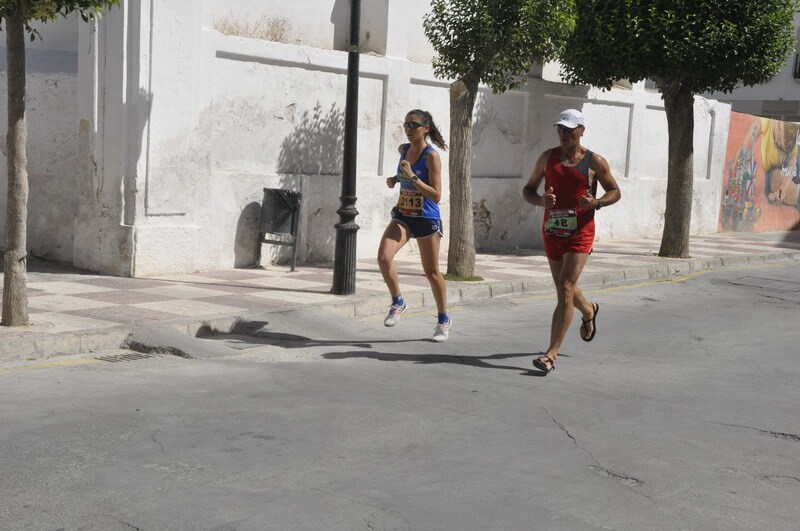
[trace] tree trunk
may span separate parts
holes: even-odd
[[[8,178],[5,245],[4,260],[4,278],[2,316],[2,326],[22,326],[28,324],[26,285],[26,233],[28,185],[26,149],[27,133],[25,106],[26,92],[25,81],[25,40],[24,19],[21,7],[7,14],[4,31],[6,35],[8,88],[7,92],[8,102],[7,152]]]
[[[690,89],[677,81],[664,84],[663,91],[668,128],[668,177],[664,226],[659,256],[663,257],[682,258],[689,258],[689,241],[693,194],[693,132],[694,128],[693,95]]]
[[[449,158],[450,228],[447,273],[467,277],[474,276],[475,254],[471,184],[471,175],[473,110],[478,88],[478,76],[471,73],[452,84],[450,90],[450,154]]]

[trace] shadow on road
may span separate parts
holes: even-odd
[[[391,362],[408,362],[418,364],[448,364],[467,365],[480,368],[513,370],[527,376],[546,376],[543,372],[536,369],[510,365],[505,365],[489,362],[513,358],[531,358],[545,353],[500,353],[477,356],[432,353],[426,354],[414,354],[379,352],[375,350],[375,345],[410,343],[433,343],[430,339],[335,339],[317,339],[302,335],[268,330],[268,321],[253,320],[237,322],[229,331],[219,330],[206,326],[197,331],[196,337],[201,339],[224,342],[231,348],[238,349],[269,345],[288,349],[347,346],[365,350],[352,350],[341,352],[328,352],[321,355],[326,360],[338,360],[356,358],[365,358]]]
[[[492,360],[525,357],[531,357],[531,353],[516,353],[496,354],[484,356],[463,356],[447,354],[411,354],[353,351],[345,352],[325,353],[322,358],[333,360],[355,358],[366,358],[390,362],[409,362],[417,364],[449,364],[468,365],[476,367],[491,369],[502,369],[520,371],[522,375],[531,376],[543,376],[546,374],[540,371],[517,366],[501,365],[489,363],[485,360]]]
[[[240,343],[248,347],[269,345],[289,349],[334,346],[349,346],[367,349],[373,348],[373,344],[380,343],[390,343],[419,342],[419,339],[393,340],[337,340],[315,339],[299,335],[276,332],[263,332],[255,334],[247,334],[208,332],[202,330],[196,335],[199,339],[224,341],[233,344]]]

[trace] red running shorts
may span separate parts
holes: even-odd
[[[568,238],[562,238],[554,236],[549,236],[543,233],[543,237],[545,253],[548,259],[555,261],[562,261],[564,253],[574,253],[591,254],[593,248],[594,234],[594,230],[584,230],[572,237]]]

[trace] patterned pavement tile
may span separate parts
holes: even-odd
[[[276,278],[266,278],[249,280],[247,284],[251,285],[270,288],[277,288],[285,290],[291,289],[298,290],[330,291],[330,284],[317,281],[304,280],[300,279],[295,279],[290,277]]]
[[[504,273],[502,270],[495,270],[490,272],[491,277],[488,276],[489,272],[483,275],[484,281],[503,280],[511,281],[516,280],[522,280],[526,277],[532,278],[538,276],[549,276],[549,273],[527,272],[524,278],[518,271],[513,271]]]
[[[123,305],[99,309],[93,309],[79,310],[63,312],[66,315],[85,317],[108,322],[114,325],[119,324],[142,325],[167,322],[176,320],[176,315],[173,314],[139,308],[134,306],[124,306]]]
[[[204,271],[199,273],[197,275],[207,278],[219,280],[233,281],[242,280],[246,280],[263,277],[265,274],[263,270],[255,269],[225,269],[221,270]]]
[[[365,280],[358,276],[356,288],[359,292],[363,289],[378,293],[384,293],[388,294],[388,289],[386,285],[382,280],[378,281],[372,280]],[[401,277],[401,283],[403,280]]]
[[[359,281],[356,288],[357,290],[357,295],[362,296],[388,295],[388,290],[385,284],[381,282],[381,286],[380,288],[373,285],[366,285]]]
[[[49,293],[44,289],[38,288],[31,288],[28,286],[26,286],[26,293],[29,298],[31,297],[35,297],[41,295],[45,295]],[[1,288],[0,290],[0,294],[2,292]]]
[[[220,281],[214,284],[206,284],[201,287],[228,294],[248,294],[262,291],[267,288],[262,287],[262,286],[246,284],[247,281],[242,280],[235,283],[226,284]]]
[[[194,299],[220,295],[219,291],[203,287],[180,284],[174,284],[170,285],[165,285],[160,287],[136,289],[135,291],[164,296],[173,299]]]
[[[185,275],[180,275],[173,277],[169,280],[164,280],[166,285],[194,285],[201,286],[219,284],[225,284],[228,282],[218,278],[210,277],[199,274],[189,274]]]
[[[260,310],[269,311],[276,309],[283,309],[298,306],[295,304],[275,299],[271,299],[264,297],[256,297],[249,295],[224,295],[199,299],[194,299],[201,302],[210,304],[242,308],[251,311],[256,311]]]
[[[366,272],[358,271],[357,276],[359,280],[370,281],[376,281],[383,282],[383,275],[379,272]]]
[[[190,300],[173,300],[157,302],[135,304],[130,306],[143,309],[171,314],[174,316],[195,317],[206,315],[214,315],[230,313],[235,313],[243,308],[232,306],[228,306],[197,301],[199,297],[195,297]]]
[[[629,257],[623,258],[619,257],[597,256],[589,259],[589,262],[594,264],[596,266],[602,265],[609,269],[616,269],[616,266],[642,266],[644,261]]]
[[[53,334],[81,330],[94,330],[111,327],[115,324],[108,321],[69,313],[70,312],[46,312],[37,314],[31,319],[34,325],[44,327],[42,331]]]
[[[96,293],[87,293],[74,296],[87,299],[101,301],[111,303],[118,305],[127,305],[148,302],[157,302],[171,299],[162,295],[126,289],[127,290],[118,290]]]
[[[308,292],[296,292],[288,291],[284,292],[276,291],[272,291],[250,295],[256,297],[299,304],[306,303],[312,304],[319,303],[325,303],[342,301],[342,297],[328,293]]]
[[[419,275],[417,276],[409,276],[401,277],[400,280],[401,287],[404,285],[410,286],[430,288],[430,284],[426,277]]]
[[[57,281],[59,282],[39,283],[29,283],[27,286],[32,289],[36,289],[46,291],[50,294],[55,295],[70,295],[99,292],[110,291],[114,288],[103,287],[79,282],[73,282]]]
[[[333,275],[333,271],[325,271],[323,272],[293,273],[287,274],[287,278],[290,278],[294,280],[299,280],[321,282],[325,282],[328,278],[332,279]],[[358,273],[359,277],[361,276],[360,270]]]
[[[64,295],[44,295],[30,299],[28,303],[30,308],[55,312],[59,312],[113,306],[112,303],[91,300],[83,298]]]
[[[75,281],[84,284],[105,287],[113,289],[136,289],[163,286],[168,284],[161,281],[145,278],[108,277],[98,277]]]

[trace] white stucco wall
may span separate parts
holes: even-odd
[[[231,0],[226,2],[203,0],[201,19],[204,26],[213,27],[215,22],[226,17],[251,24],[263,17],[284,19],[292,25],[285,42],[331,50],[346,51],[349,40],[350,16],[351,5],[349,0],[304,0],[297,2],[287,2],[283,0]],[[419,62],[429,63],[434,51],[425,37],[422,28],[422,18],[430,9],[430,0],[384,0],[380,2],[363,1],[361,5],[360,45],[363,52],[406,58]]]
[[[178,92],[185,98],[191,92],[192,105],[177,102],[159,103],[161,94],[169,91],[169,80],[160,75],[151,77],[152,111],[149,126],[148,166],[142,188],[148,190],[144,216],[137,217],[136,274],[147,274],[163,267],[204,269],[248,264],[254,252],[257,208],[264,187],[295,188],[304,192],[301,260],[329,260],[333,255],[341,179],[346,53],[225,36],[204,29],[195,72],[176,72],[175,79],[209,79]],[[384,178],[394,172],[397,145],[404,139],[400,125],[407,107],[423,106],[425,100],[406,97],[413,70],[428,71],[407,61],[390,63],[380,57],[364,55],[362,59],[362,78],[360,82],[358,167],[359,185],[359,255],[371,255],[383,229],[390,204]],[[175,233],[183,234],[195,251],[165,258],[161,247],[175,243]],[[264,260],[289,255],[289,248],[264,246]],[[446,88],[439,84],[441,115],[448,113]],[[192,256],[191,264],[184,263],[183,256]]]
[[[74,16],[64,20],[43,24],[33,24],[42,37],[32,42],[26,41],[28,142],[27,147],[29,184],[28,249],[33,254],[56,260],[71,261],[73,252],[73,223],[77,206],[77,171],[75,157],[77,138],[76,108],[77,102],[77,52],[78,20]],[[5,38],[3,34],[0,56],[0,119],[4,131],[0,150],[0,242],[4,242],[7,180],[7,161],[5,155],[5,125],[7,121],[6,93],[7,87]]]
[[[196,49],[191,58],[164,53],[175,34],[156,26],[152,37],[155,53],[150,80],[152,112],[149,122],[147,166],[138,188],[147,190],[146,200],[137,214],[135,274],[242,266],[252,260],[258,209],[263,187],[288,187],[304,193],[300,261],[332,260],[339,198],[347,55],[341,52],[225,36],[207,28],[179,46],[181,50]],[[473,176],[477,245],[482,250],[538,246],[541,212],[521,201],[521,189],[538,154],[556,143],[551,123],[559,109],[581,107],[589,123],[584,143],[607,157],[626,197],[622,207],[604,210],[598,238],[650,236],[661,234],[666,184],[666,122],[660,97],[653,93],[624,90],[605,92],[531,79],[528,88],[498,96],[483,91],[476,108]],[[385,187],[385,177],[395,172],[398,144],[404,141],[400,125],[407,110],[418,107],[431,111],[446,139],[450,136],[448,84],[434,78],[428,66],[405,60],[365,55],[361,58],[358,155],[358,257],[373,257],[396,195]],[[698,100],[696,135],[696,199],[693,232],[715,232],[719,182],[727,128],[727,106]],[[289,248],[264,245],[264,260],[289,258]],[[443,210],[449,212],[448,193],[444,193]],[[443,165],[447,169],[448,152],[442,153]]]
[[[216,0],[202,0],[202,24],[211,28],[213,21],[227,16],[240,20],[252,22],[262,17],[279,17],[290,21],[292,29],[289,34],[289,42],[327,49],[345,50],[349,33],[349,0],[304,0],[297,2],[291,2],[272,0],[229,0],[223,3]]]
[[[43,183],[32,196],[32,248],[54,258],[69,259],[80,267],[113,274],[137,276],[250,265],[254,258],[263,187],[291,188],[304,192],[299,261],[332,261],[340,193],[347,54],[327,46],[313,47],[224,36],[209,27],[221,4],[206,1],[198,11],[190,0],[161,2],[125,2],[96,25],[79,25],[74,53],[74,29],[65,28],[58,53],[74,54],[75,72],[47,72],[31,76],[31,115],[33,136],[32,183]],[[666,120],[659,95],[637,90],[600,91],[531,78],[526,88],[497,96],[483,89],[475,109],[473,188],[476,216],[476,246],[482,250],[540,246],[541,211],[523,202],[520,192],[539,153],[556,144],[552,120],[563,107],[579,107],[587,116],[586,146],[607,157],[624,193],[623,204],[602,211],[598,239],[661,235],[666,187]],[[373,257],[397,193],[385,187],[385,178],[396,171],[398,145],[406,140],[400,125],[408,109],[421,108],[431,111],[446,140],[449,136],[449,84],[433,77],[423,37],[407,37],[420,30],[427,0],[409,0],[410,4],[389,0],[381,14],[367,10],[369,23],[394,29],[372,42],[385,41],[386,55],[362,54],[358,122],[358,257]],[[729,111],[726,105],[696,100],[694,233],[715,232]],[[272,14],[278,4],[239,0],[225,4],[226,11]],[[310,0],[309,24],[324,13],[323,19],[350,2]],[[263,245],[263,260],[288,261],[289,248]],[[393,22],[412,13],[420,24],[397,25]],[[449,216],[449,195],[446,188],[442,203],[446,227]],[[446,183],[449,153],[442,152]]]

